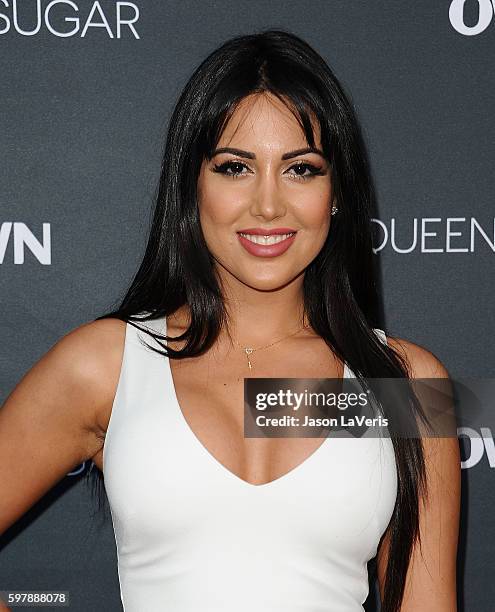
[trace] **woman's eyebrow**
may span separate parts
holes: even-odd
[[[250,159],[257,159],[254,153],[235,148],[227,147],[222,147],[214,150],[211,157],[223,153],[231,153],[231,154]],[[295,157],[309,153],[315,153],[323,157],[325,157],[324,153],[319,149],[315,147],[308,147],[284,153],[281,157],[282,160],[286,160]]]

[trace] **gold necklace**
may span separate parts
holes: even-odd
[[[278,340],[266,345],[257,348],[245,347],[240,346],[236,341],[235,343],[238,348],[242,348],[246,355],[249,368],[251,370],[253,367],[250,359],[250,355],[255,351],[263,350],[272,346],[286,339],[295,335],[304,329],[309,327],[309,323],[300,328],[296,331]]]

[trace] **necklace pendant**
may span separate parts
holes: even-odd
[[[250,370],[252,369],[252,365],[250,359],[249,360],[249,356],[253,351],[255,349],[251,348],[246,348],[244,349],[247,357],[248,365]]]

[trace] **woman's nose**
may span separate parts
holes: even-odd
[[[263,176],[258,182],[252,194],[251,213],[255,216],[261,216],[267,219],[271,219],[283,216],[286,212],[287,208],[284,197],[278,185],[275,177],[267,176]]]

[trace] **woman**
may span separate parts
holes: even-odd
[[[460,460],[457,439],[343,438],[244,438],[243,378],[449,377],[442,363],[429,350],[403,339],[387,337],[375,324],[378,298],[373,267],[370,222],[374,196],[362,139],[352,106],[327,64],[309,45],[291,33],[273,30],[231,39],[205,59],[190,78],[172,114],[152,227],[144,259],[119,309],[68,333],[34,366],[9,397],[1,413],[4,501],[0,517],[0,530],[4,530],[74,466],[89,458],[103,472],[116,535],[122,598],[126,612],[167,610],[360,611],[368,593],[367,562],[376,555],[382,610],[449,612],[456,609],[456,556],[459,510]]]

